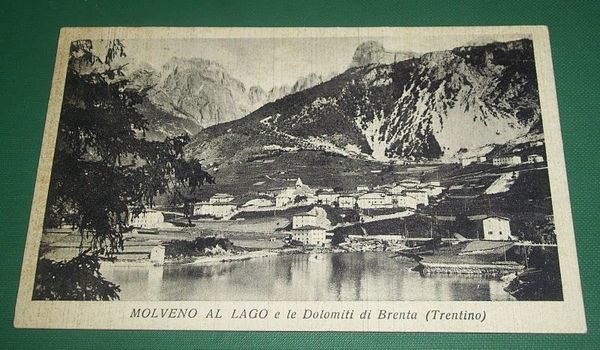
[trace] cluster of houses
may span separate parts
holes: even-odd
[[[304,205],[316,204],[332,206],[349,209],[373,209],[396,208],[410,208],[414,209],[419,205],[429,205],[429,197],[436,197],[440,195],[445,188],[437,181],[422,183],[418,180],[408,179],[394,184],[378,186],[374,188],[365,185],[357,186],[356,190],[347,192],[337,192],[330,188],[312,189],[308,186],[302,183],[301,179],[297,179],[295,188],[287,188],[275,195],[275,207],[281,208],[297,204]]]
[[[438,181],[422,183],[418,180],[408,179],[394,184],[378,186],[374,188],[367,186],[358,186],[354,191],[337,192],[330,188],[323,188],[315,189],[305,184],[299,177],[291,186],[268,190],[240,205],[236,202],[234,197],[228,194],[220,193],[214,195],[207,201],[194,203],[193,216],[203,216],[217,218],[223,218],[231,216],[237,212],[242,211],[280,210],[291,207],[312,205],[316,204],[349,209],[380,209],[405,208],[416,209],[418,205],[428,205],[430,198],[439,196],[445,189]]]
[[[303,183],[299,177],[294,183],[285,188],[274,190],[251,199],[240,205],[232,195],[224,193],[216,193],[206,201],[195,203],[193,209],[193,215],[215,218],[228,218],[241,211],[280,210],[295,206],[316,205],[310,211],[293,216],[291,226],[291,237],[293,241],[299,242],[304,245],[321,246],[329,242],[328,233],[332,226],[324,206],[363,210],[376,209],[390,209],[399,208],[416,209],[418,205],[428,206],[430,200],[441,195],[445,189],[438,181],[422,182],[415,179],[406,179],[396,183],[383,185],[372,188],[366,185],[358,186],[354,191],[337,192],[332,189],[324,188],[314,189]],[[509,219],[497,216],[491,216],[482,220],[483,226],[483,233],[481,238],[485,240],[516,240],[511,234]],[[129,214],[129,224],[137,228],[148,229],[160,227],[164,222],[164,215],[159,211],[147,209],[137,214]]]
[[[492,158],[492,164],[495,166],[509,166],[518,165],[523,163],[528,164],[540,163],[544,162],[544,157],[540,155],[536,154],[527,155],[527,159],[524,163],[521,156],[514,154],[509,154],[507,155],[503,155]],[[466,156],[460,158],[460,162],[463,167],[465,167],[471,164],[482,163],[488,162],[486,156]]]
[[[290,235],[292,240],[306,246],[322,246],[330,242],[331,238],[329,232],[333,227],[323,206],[337,206],[347,208],[393,208],[397,207],[414,208],[420,204],[427,205],[429,197],[435,197],[441,194],[444,189],[438,182],[421,183],[417,180],[405,180],[396,184],[380,186],[372,189],[366,186],[358,186],[354,193],[338,193],[326,189],[317,190],[308,200],[320,205],[313,207],[310,211],[294,215],[291,222]],[[214,217],[224,217],[232,214],[241,209],[234,201],[234,197],[227,194],[219,193],[212,196],[208,201],[196,203],[194,207],[194,215],[208,215]],[[495,241],[513,241],[519,239],[511,235],[510,219],[499,216],[489,216],[482,219],[482,234],[479,239]],[[159,227],[164,223],[164,216],[160,211],[147,209],[138,214],[129,214],[129,224],[134,227],[144,229],[151,229]],[[304,195],[309,194],[312,190],[298,179],[294,188]],[[252,199],[256,205],[268,204],[260,200]],[[271,208],[275,207],[273,202],[268,202]],[[289,191],[281,191],[287,195]]]
[[[323,208],[315,207],[311,211],[293,216],[291,235],[291,239],[304,245],[309,246],[322,246],[332,241],[327,231],[332,228],[331,223],[326,217],[326,213]],[[478,239],[489,241],[517,241],[520,239],[511,234],[510,219],[501,216],[491,215],[482,219],[482,232]],[[384,236],[380,235],[376,237],[388,241],[398,241],[401,236],[395,235]]]
[[[299,204],[313,204],[350,209],[379,209],[408,208],[415,209],[419,205],[429,205],[429,197],[437,197],[446,189],[437,181],[422,183],[418,180],[410,179],[389,185],[378,186],[372,189],[365,185],[357,186],[356,191],[344,192],[336,192],[332,189],[325,188],[314,190],[305,185],[298,178],[295,188],[289,188],[276,195],[275,203],[287,203],[284,205]],[[318,206],[305,213],[295,215],[292,220],[291,239],[304,245],[321,246],[329,242],[328,230],[332,228],[324,209]],[[294,196],[302,196],[300,200],[296,200]]]

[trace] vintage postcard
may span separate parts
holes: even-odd
[[[509,27],[369,28],[66,28],[61,31],[16,308],[15,327],[35,328],[437,332],[530,332],[583,333],[586,328],[554,82],[548,30],[541,26]]]

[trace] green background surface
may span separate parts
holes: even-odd
[[[599,60],[600,7],[596,1],[352,1],[174,1],[59,1],[33,2],[0,0],[0,114],[0,213],[1,217],[0,270],[0,348],[183,348],[310,348],[321,347],[366,348],[414,347],[424,348],[445,347],[498,348],[511,347],[558,348],[600,348],[599,242],[600,233],[598,197],[599,179],[600,118],[598,111],[600,76]],[[523,25],[528,24],[548,25],[550,31],[565,153],[567,164],[588,328],[588,335],[432,334],[325,333],[263,332],[213,332],[29,330],[14,329],[12,322],[37,165],[50,88],[59,28],[65,26],[436,26],[465,25]]]

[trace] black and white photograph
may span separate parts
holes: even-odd
[[[509,30],[427,31],[344,30],[318,35],[269,35],[269,30],[254,29],[258,35],[155,35],[122,35],[126,29],[99,34],[82,30],[71,34],[57,58],[60,86],[53,85],[54,124],[47,124],[45,174],[38,175],[36,232],[29,266],[30,290],[20,290],[34,302],[54,301],[63,306],[75,301],[96,302],[432,302],[488,302],[517,308],[530,302],[565,302],[563,249],[574,250],[568,203],[548,173],[565,171],[550,160],[562,158],[560,140],[547,141],[548,130],[559,134],[556,111],[541,106],[539,48],[529,27]],[[304,318],[327,318],[321,309],[302,310]],[[552,154],[550,144],[558,144],[559,154]],[[557,211],[557,205],[566,205],[567,211]],[[400,317],[410,319],[410,311]]]

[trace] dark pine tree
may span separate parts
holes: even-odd
[[[145,92],[132,87],[123,71],[123,67],[115,64],[125,53],[121,40],[111,40],[106,47],[106,55],[103,60],[96,54],[91,39],[72,42],[70,53],[44,223],[45,227],[71,226],[77,229],[81,236],[80,255],[70,261],[56,262],[41,257],[36,273],[34,299],[112,300],[118,298],[119,287],[103,278],[99,271],[99,258],[108,258],[123,248],[123,234],[131,229],[128,225],[128,215],[135,215],[152,206],[157,195],[167,195],[187,207],[191,204],[186,192],[191,193],[206,182],[213,182],[212,177],[203,170],[199,161],[184,158],[184,147],[190,141],[187,135],[156,141],[146,140],[147,120],[135,108],[141,103]]]

